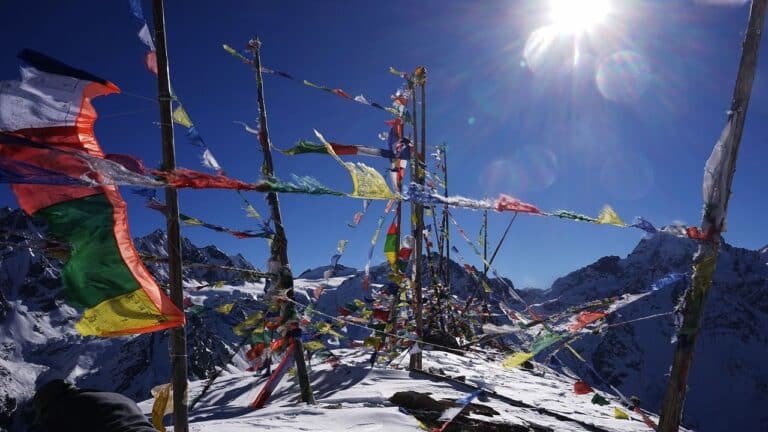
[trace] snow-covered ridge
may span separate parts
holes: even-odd
[[[0,209],[0,234],[6,241],[0,249],[0,429],[24,430],[31,414],[25,403],[37,383],[53,378],[69,378],[81,386],[119,391],[140,401],[149,397],[149,389],[169,379],[168,339],[166,332],[115,339],[82,338],[72,328],[78,313],[61,300],[58,272],[62,262],[40,253],[42,229],[16,210]],[[684,423],[698,431],[759,430],[768,420],[762,407],[768,400],[768,372],[763,364],[768,345],[765,334],[768,327],[768,269],[765,250],[751,251],[724,245],[710,298],[692,372]],[[324,365],[312,366],[320,409],[295,406],[290,380],[280,386],[274,404],[255,414],[245,407],[255,393],[242,354],[237,354],[225,377],[196,414],[202,430],[238,430],[260,425],[277,427],[278,419],[291,426],[290,418],[321,430],[339,430],[335,425],[346,425],[364,430],[414,430],[415,421],[387,403],[392,391],[408,387],[433,391],[435,399],[456,397],[463,389],[411,380],[405,372],[366,368],[349,360],[350,369],[326,370]],[[264,284],[240,273],[206,265],[255,268],[240,256],[229,256],[214,246],[198,247],[184,239],[184,260],[202,265],[184,270],[186,290],[192,304],[206,307],[188,309],[188,336],[191,380],[200,380],[229,359],[240,342],[230,327],[263,306],[258,300]],[[558,279],[548,292],[525,290],[523,295],[544,314],[558,312],[571,305],[620,294],[646,291],[654,281],[668,274],[690,272],[690,260],[697,244],[663,232],[643,239],[626,258],[607,257]],[[667,317],[613,327],[602,335],[586,335],[575,344],[601,375],[626,394],[640,396],[646,409],[658,411],[672,354],[673,319]],[[475,363],[428,353],[432,367],[453,376],[483,377],[485,384],[505,383],[518,398],[530,397],[530,404],[557,408],[567,418],[592,417],[599,430],[647,430],[640,422],[613,421],[602,411],[597,413],[573,400],[571,369],[595,388],[606,390],[607,386],[562,351],[557,357],[564,365],[559,373],[536,377],[525,371],[500,372],[498,358]],[[362,291],[363,272],[350,268],[338,268],[329,280],[323,279],[328,266],[304,271],[295,282],[297,301],[309,302],[319,285],[323,287],[316,309],[333,316],[348,301],[367,297],[387,283],[387,264],[371,267],[371,292]],[[608,322],[617,323],[671,310],[684,286],[684,281],[652,293],[610,317]],[[513,425],[546,425],[542,430],[589,430],[579,423],[532,416],[490,403],[501,415],[490,420]],[[452,293],[462,300],[476,289],[470,276],[457,263],[452,263]],[[164,257],[164,232],[157,231],[135,240],[139,253]],[[493,281],[494,296],[518,308],[500,281]],[[167,274],[162,263],[147,262],[162,284]],[[237,303],[229,315],[212,310],[218,305]],[[226,280],[224,287],[195,288]],[[360,329],[349,328],[350,336],[361,337]],[[240,413],[232,418],[221,415],[221,411]],[[350,355],[365,360],[371,352]],[[339,389],[333,388],[338,379],[347,380]],[[321,408],[341,403],[342,410]],[[192,395],[201,383],[192,383]]]

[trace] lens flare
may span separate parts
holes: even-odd
[[[599,91],[606,99],[616,102],[630,102],[639,98],[649,86],[651,79],[651,70],[648,61],[641,55],[632,51],[618,51],[606,58],[599,64],[595,79]]]
[[[484,187],[484,192],[490,196],[500,193],[515,194],[532,191],[546,190],[556,182],[558,175],[558,163],[556,155],[549,149],[531,146],[524,146],[516,150],[509,158],[500,158],[491,162],[481,174],[478,179],[478,183]]]

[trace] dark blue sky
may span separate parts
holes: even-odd
[[[480,198],[504,192],[548,210],[567,209],[595,216],[607,202],[628,222],[640,214],[660,226],[677,221],[698,225],[702,205],[701,188],[703,165],[721,131],[729,104],[749,7],[708,6],[691,0],[664,1],[616,0],[606,20],[580,38],[578,59],[574,62],[572,37],[560,35],[547,39],[548,2],[542,0],[470,2],[222,1],[167,1],[166,16],[173,87],[214,154],[231,177],[257,181],[262,158],[256,139],[231,121],[253,121],[257,115],[254,79],[250,70],[220,49],[223,42],[240,49],[256,33],[263,39],[263,65],[385,103],[401,83],[387,67],[409,70],[420,64],[428,67],[428,144],[449,143],[450,192]],[[37,49],[115,82],[125,94],[97,99],[97,135],[105,152],[136,154],[152,167],[161,160],[155,81],[141,63],[145,51],[135,34],[139,27],[128,11],[127,1],[30,1],[5,3],[0,79],[18,79],[16,52],[25,47]],[[497,261],[499,270],[520,286],[547,287],[555,278],[605,255],[626,255],[642,237],[641,231],[522,215],[516,221]],[[276,147],[289,148],[298,138],[312,138],[313,127],[337,142],[377,145],[388,114],[269,75],[265,83],[271,138]],[[376,218],[383,212],[384,202],[374,203],[360,227],[351,230],[346,224],[363,203],[349,198],[281,195],[291,261],[296,272],[327,263],[339,239],[351,240],[341,263],[363,268]],[[768,229],[758,221],[768,208],[764,198],[768,94],[765,79],[767,52],[764,44],[741,150],[725,237],[732,244],[755,249],[768,243]],[[207,221],[240,229],[254,229],[254,223],[245,217],[236,194],[228,191],[181,191],[181,211]],[[311,175],[337,190],[351,191],[348,174],[331,159],[322,155],[276,156],[277,176]],[[214,243],[230,253],[240,252],[262,268],[267,250],[264,240],[239,240],[191,226],[182,232],[198,244]],[[132,234],[142,235],[165,224],[159,215],[144,208],[141,200],[126,191]],[[176,128],[178,165],[201,170],[196,149],[186,143],[182,129]],[[478,233],[481,213],[458,209],[453,212],[469,233]],[[489,215],[491,240],[498,237],[511,215]],[[8,186],[0,190],[0,205],[17,206]],[[387,165],[382,159],[357,159],[383,171]],[[470,248],[455,238],[464,256],[479,265]],[[260,194],[248,195],[264,215],[267,211]],[[373,260],[383,261],[382,238]],[[150,1],[143,6],[149,17]]]

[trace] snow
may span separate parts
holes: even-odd
[[[416,417],[403,412],[388,399],[397,392],[414,390],[429,393],[433,399],[456,400],[475,389],[456,381],[439,380],[423,374],[389,368],[370,368],[370,353],[350,350],[335,350],[336,354],[343,359],[336,369],[327,364],[312,364],[310,377],[318,404],[314,406],[298,403],[299,388],[295,378],[284,378],[265,407],[256,411],[249,407],[266,378],[247,373],[232,374],[219,378],[190,414],[190,431],[252,431],[254,427],[275,431],[321,431],[358,430],[395,432],[420,430]],[[590,401],[593,394],[577,395],[573,393],[574,378],[540,367],[541,375],[521,369],[504,370],[496,359],[489,360],[479,355],[463,357],[455,354],[424,350],[424,368],[454,377],[463,376],[467,383],[496,393],[519,402],[514,404],[492,394],[474,403],[488,406],[500,414],[492,417],[469,415],[478,420],[511,426],[538,427],[563,432],[588,430],[588,426],[611,431],[648,431],[638,414],[630,413],[631,421],[613,418],[614,406],[629,412],[614,400],[610,406],[593,405]],[[204,381],[190,383],[190,394],[193,398],[201,391]],[[151,413],[152,399],[139,404],[146,413]]]
[[[24,430],[29,417],[25,403],[39,384],[53,378],[69,378],[80,386],[120,392],[138,401],[148,397],[150,388],[169,381],[168,332],[112,339],[82,338],[73,329],[79,313],[62,301],[58,271],[62,262],[42,256],[32,245],[19,240],[19,247],[1,251],[0,269],[0,431],[12,412],[16,419],[11,431]],[[408,371],[369,366],[370,351],[333,350],[343,361],[337,368],[312,361],[311,378],[319,406],[296,404],[298,391],[293,379],[284,378],[266,408],[255,412],[248,407],[265,379],[243,371],[248,365],[241,350],[192,415],[192,430],[235,431],[261,427],[272,430],[418,430],[417,420],[388,401],[396,391],[429,392],[435,400],[454,400],[473,390],[462,383],[441,381]],[[768,344],[768,311],[766,251],[748,251],[724,244],[707,309],[691,377],[684,424],[700,431],[757,430],[768,422],[763,405],[768,402],[768,373],[764,365]],[[613,408],[618,402],[606,394],[613,406],[601,407],[590,403],[591,395],[576,396],[572,389],[577,375],[599,391],[607,389],[565,351],[557,356],[566,366],[549,369],[537,364],[537,374],[523,369],[507,371],[500,367],[500,354],[462,356],[424,350],[424,369],[451,376],[510,398],[515,402],[491,395],[474,403],[492,408],[500,415],[486,417],[473,412],[469,418],[539,430],[649,430],[632,412],[632,421],[613,419]],[[657,291],[647,292],[654,281],[671,273],[688,273],[696,243],[664,233],[645,237],[627,258],[608,257],[559,279],[549,292],[526,293],[539,304],[534,308],[546,316],[592,300],[622,295],[607,323],[615,324],[672,310],[686,283],[676,283]],[[189,313],[188,341],[192,398],[201,390],[205,377],[229,360],[241,339],[230,330],[233,324],[262,307],[264,283],[225,269],[185,268],[186,295],[203,310]],[[596,336],[588,331],[574,345],[605,379],[628,396],[638,395],[649,410],[657,410],[664,391],[673,347],[669,342],[674,330],[671,316],[613,327]],[[362,273],[352,268],[340,268],[326,281],[327,266],[308,270],[295,280],[296,300],[308,304],[318,286],[325,286],[316,310],[333,316],[349,301],[371,297],[387,283],[387,265],[372,266],[369,291],[363,291]],[[212,246],[199,249],[186,239],[183,248],[186,260],[205,265],[215,261],[230,267],[255,268],[241,257],[229,256]],[[486,326],[488,333],[513,331],[524,343],[516,348],[527,349],[538,328],[523,332],[504,320]],[[451,283],[454,295],[465,298],[473,289],[470,277],[454,262]],[[160,230],[135,242],[141,253],[162,256],[164,235]],[[0,225],[25,226],[15,214],[0,211]],[[500,283],[492,283],[496,297],[520,310]],[[149,267],[161,280],[167,273],[163,264],[150,263]],[[347,325],[348,335],[358,339],[367,335],[365,330]],[[212,310],[219,305],[236,302],[229,316]],[[552,325],[564,330],[571,321],[567,315]],[[407,365],[405,353],[391,365]],[[224,280],[224,286],[209,285]],[[141,405],[149,410],[149,400]]]

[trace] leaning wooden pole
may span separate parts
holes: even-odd
[[[264,94],[262,72],[260,55],[261,43],[258,37],[249,41],[248,46],[253,55],[253,65],[257,86],[257,99],[259,110],[259,132],[258,136],[264,157],[262,168],[262,175],[268,178],[274,176],[274,172],[268,128]],[[278,196],[273,192],[269,192],[266,198],[270,207],[271,217],[275,226],[275,234],[271,247],[271,260],[279,262],[282,269],[280,274],[289,269],[289,263],[287,249],[288,244],[282,220]],[[312,392],[304,356],[304,350],[300,335],[293,338],[294,356],[296,364],[296,369],[301,391],[301,401],[312,405],[316,403]],[[288,297],[293,301],[293,285],[291,276],[290,287],[288,287]]]
[[[158,97],[163,155],[163,170],[170,171],[176,168],[169,71],[165,30],[164,7],[163,0],[153,0],[153,8],[158,78]],[[187,357],[185,327],[178,327],[170,330],[170,341],[172,376],[171,382],[173,390],[173,416],[174,430],[180,432],[188,432],[187,379]],[[176,189],[169,187],[165,189],[167,237],[167,248],[169,272],[169,283],[172,301],[178,309],[183,311],[182,265],[178,198]]]
[[[687,388],[688,377],[693,360],[694,350],[704,311],[706,298],[711,286],[721,242],[721,232],[724,226],[739,146],[745,121],[756,70],[760,43],[768,0],[752,0],[749,21],[742,47],[742,54],[727,126],[708,161],[705,170],[704,193],[705,207],[702,222],[704,240],[694,258],[694,270],[690,288],[685,292],[681,310],[683,320],[677,336],[677,341],[669,381],[661,411],[658,432],[673,432],[679,430]]]

